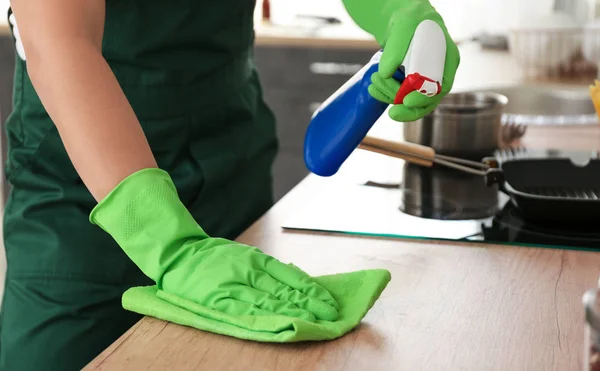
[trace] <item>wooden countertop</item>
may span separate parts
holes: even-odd
[[[144,318],[88,365],[87,370],[433,370],[580,370],[583,348],[583,314],[581,298],[585,290],[596,285],[600,271],[600,253],[540,248],[470,244],[343,236],[327,233],[286,232],[280,227],[283,220],[332,181],[310,175],[241,236],[240,241],[257,246],[281,260],[295,263],[313,275],[318,275],[374,268],[386,268],[392,272],[392,281],[358,328],[337,341],[305,344],[278,345],[255,343],[203,332],[150,318]],[[483,53],[475,49],[465,49],[461,71],[457,77],[457,87],[519,82],[518,70],[505,54]],[[524,143],[532,147],[600,149],[600,127],[578,127],[530,128]]]
[[[255,26],[256,38],[256,45],[285,46],[302,46],[315,47],[338,48],[364,49],[375,50],[380,47],[372,36],[355,26],[344,24],[327,26],[316,28],[286,27],[278,26],[266,23],[262,24],[260,23]]]

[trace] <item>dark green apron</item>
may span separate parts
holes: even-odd
[[[159,165],[172,175],[182,200],[209,234],[233,239],[271,206],[271,167],[277,148],[274,117],[265,104],[252,57],[254,0],[192,1],[108,0],[107,5],[103,52],[140,120]],[[8,266],[0,323],[0,370],[76,370],[82,367],[141,318],[121,308],[120,297],[130,286],[151,284],[108,235],[88,222],[88,216],[95,203],[70,162],[54,125],[48,116],[31,84],[25,60],[17,59],[13,109],[7,124],[9,150],[6,173],[12,187],[4,217],[4,237]]]

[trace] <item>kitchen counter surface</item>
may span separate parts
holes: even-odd
[[[539,248],[455,243],[347,236],[327,233],[292,232],[281,230],[282,221],[319,193],[344,177],[323,178],[309,176],[240,237],[239,241],[257,246],[281,260],[294,263],[313,275],[319,275],[373,268],[385,268],[392,272],[392,281],[358,328],[337,341],[319,343],[279,345],[255,343],[199,331],[151,318],[144,318],[88,365],[87,370],[364,370],[580,370],[583,351],[583,314],[581,298],[585,290],[596,285],[600,271],[600,253]],[[456,89],[483,85],[516,83],[521,80],[518,70],[505,53],[481,52],[474,46],[464,48],[462,69],[457,78]],[[530,147],[549,147],[600,150],[600,127],[578,127],[530,128],[523,142]],[[376,135],[394,135],[394,123],[385,122],[373,129]],[[377,163],[360,163],[360,156],[353,156],[352,169],[374,171]]]
[[[255,28],[256,36],[256,45],[263,45],[308,46],[335,48],[344,47],[364,49],[372,49],[377,50],[379,47],[373,37],[359,28],[353,25],[342,24],[338,25],[329,25],[318,27],[300,27],[272,25],[268,23],[258,23]]]

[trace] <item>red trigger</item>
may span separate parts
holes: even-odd
[[[431,82],[435,82],[428,78],[417,73],[414,73],[407,76],[406,77],[396,95],[394,100],[394,104],[402,104],[405,97],[409,94],[414,91],[418,91],[423,94],[427,93],[427,89],[422,89],[426,81]],[[438,87],[438,95],[441,90],[441,86],[437,82],[436,84]]]

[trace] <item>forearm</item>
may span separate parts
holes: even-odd
[[[27,69],[34,87],[44,106],[58,130],[67,152],[78,173],[96,200],[101,200],[118,184],[129,175],[144,168],[156,167],[156,163],[139,122],[102,53],[105,0],[89,0],[82,2],[75,0],[50,0],[38,1],[12,0],[11,5],[17,19],[27,58]]]
[[[132,173],[143,168],[156,167],[156,163],[140,125],[109,66],[94,46],[84,41],[79,42],[73,41],[74,44],[49,51],[28,60],[28,70],[34,86],[41,100],[57,128],[66,149],[78,173],[96,200],[100,200],[122,180]]]

